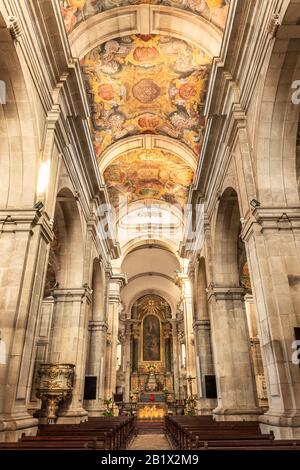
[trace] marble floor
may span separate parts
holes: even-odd
[[[133,441],[131,445],[128,450],[170,450],[171,448],[166,437],[162,434],[144,434],[142,435],[138,435]]]

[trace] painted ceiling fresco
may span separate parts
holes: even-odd
[[[202,50],[188,44],[182,40],[158,35],[140,36],[135,35],[109,41],[91,51],[81,62],[91,103],[95,150],[97,159],[107,147],[122,138],[139,134],[160,134],[180,140],[198,155],[200,150],[205,122],[202,114],[209,74],[211,61]]]
[[[193,180],[193,171],[183,160],[169,152],[154,150],[134,150],[114,160],[107,168],[104,172],[104,179],[107,186],[111,203],[116,208],[124,203],[124,198],[127,204],[140,200],[159,200],[173,205],[177,205],[182,209],[186,201],[190,186]]]
[[[118,7],[122,7],[132,5],[145,4],[160,5],[174,7],[192,12],[201,16],[223,29],[225,26],[228,10],[230,0],[61,0],[62,12],[67,32],[70,32],[83,21],[89,17],[98,13]]]

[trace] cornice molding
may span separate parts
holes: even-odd
[[[246,292],[244,288],[242,287],[222,287],[214,286],[214,288],[211,284],[208,289],[207,295],[207,299],[209,303],[211,303],[215,301],[233,301],[238,300],[243,301]]]
[[[87,302],[85,303],[91,304],[92,300],[92,291],[88,288],[61,288],[57,289],[53,289],[52,293],[53,297],[54,298],[56,303],[61,302],[67,302],[65,303],[72,302],[78,302],[82,303]]]
[[[262,233],[267,230],[278,231],[291,231],[300,230],[300,206],[296,207],[269,207],[271,208],[264,207],[254,210],[251,214],[245,221],[242,232],[242,237],[244,242],[248,242],[252,235],[256,233]]]

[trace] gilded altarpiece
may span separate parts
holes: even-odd
[[[162,401],[166,400],[167,396],[171,397],[173,392],[173,373],[172,366],[173,362],[172,358],[173,354],[172,347],[171,309],[168,303],[158,295],[150,294],[142,297],[136,301],[132,308],[131,316],[132,326],[131,355],[131,376],[130,381],[131,399],[137,401],[146,402],[150,400]]]

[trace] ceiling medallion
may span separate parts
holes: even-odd
[[[161,91],[160,87],[151,79],[148,78],[140,80],[136,85],[133,86],[132,91],[134,97],[139,101],[144,104],[146,104],[150,103],[154,101],[160,96]]]

